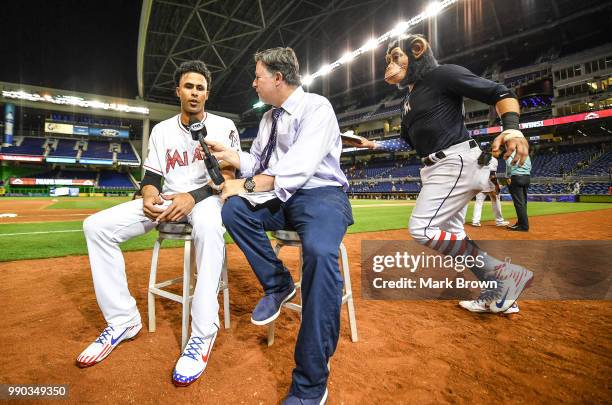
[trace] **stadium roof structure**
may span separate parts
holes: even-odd
[[[212,90],[207,106],[212,109],[234,113],[243,113],[251,109],[257,98],[251,87],[254,71],[253,54],[258,50],[279,46],[290,46],[296,50],[302,74],[312,73],[324,65],[340,58],[344,53],[358,48],[369,39],[388,31],[399,22],[408,20],[424,10],[430,1],[380,0],[284,0],[143,0],[138,50],[138,81],[140,95],[147,100],[162,102],[175,101],[173,75],[175,68],[186,59],[201,59],[207,63],[213,74]],[[612,11],[612,0],[516,0],[459,0],[445,11],[414,26],[408,31],[425,34],[429,39],[440,62],[461,64],[480,74],[488,67],[496,63],[511,68],[528,65],[547,52],[562,55],[605,43],[609,24],[607,19]],[[309,86],[309,90],[328,96],[336,106],[343,106],[356,98],[372,104],[395,91],[383,81],[385,43],[319,79]]]

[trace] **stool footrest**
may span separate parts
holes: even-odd
[[[183,295],[181,295],[173,293],[163,290],[159,288],[151,287],[153,288],[149,288],[149,292],[156,295],[172,300],[176,302],[181,303],[183,302]],[[189,295],[189,300],[193,300],[193,295]]]
[[[153,287],[157,288],[161,288],[176,284],[182,282],[183,277],[179,277],[174,279],[168,280],[155,284]]]

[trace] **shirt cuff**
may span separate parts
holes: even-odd
[[[247,152],[239,151],[240,167],[240,171],[243,177],[252,177],[255,171],[255,167],[258,161],[254,156]]]

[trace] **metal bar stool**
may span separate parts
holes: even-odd
[[[299,295],[299,304],[288,302],[282,305],[288,309],[299,312],[301,320],[302,299],[301,294],[301,284],[303,260],[302,255],[302,245],[298,233],[293,231],[282,230],[272,232],[272,236],[276,239],[276,244],[274,248],[274,253],[278,256],[282,247],[287,246],[297,247],[299,250],[299,280],[294,283]],[[357,342],[358,338],[355,314],[347,252],[343,243],[341,243],[339,249],[340,256],[344,281],[342,305],[347,304],[349,324],[351,332],[351,338],[352,342]],[[270,347],[274,342],[274,322],[271,322],[268,327],[268,333],[267,342]]]
[[[156,228],[159,232],[153,251],[148,291],[148,306],[149,332],[156,332],[155,294],[182,304],[182,333],[181,350],[184,350],[189,337],[190,305],[193,295],[196,278],[195,250],[192,241],[192,225],[186,222],[162,222]],[[181,240],[185,242],[184,247],[183,276],[160,282],[156,282],[159,253],[163,240]],[[217,290],[223,290],[224,323],[226,329],[230,328],[229,293],[227,267],[227,255],[224,248],[224,259],[220,282]],[[182,282],[182,295],[176,294],[163,289],[163,288]]]

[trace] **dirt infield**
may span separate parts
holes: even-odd
[[[0,224],[9,223],[44,222],[74,221],[83,220],[88,216],[96,212],[98,210],[90,209],[65,209],[51,210],[45,209],[55,202],[52,200],[0,200],[0,214],[17,214],[17,217],[0,217]]]
[[[349,253],[360,342],[350,342],[346,312],[343,308],[340,343],[331,363],[330,404],[473,403],[497,402],[502,403],[610,403],[612,316],[612,303],[599,301],[521,302],[521,313],[509,317],[464,312],[454,302],[412,301],[368,301],[360,299],[360,240],[410,238],[405,230],[348,235],[345,240]],[[228,247],[232,327],[219,333],[207,370],[200,380],[188,388],[175,388],[171,382],[171,371],[179,354],[180,330],[180,305],[164,300],[157,300],[157,333],[148,333],[144,328],[137,340],[121,345],[105,362],[88,369],[79,369],[73,364],[78,353],[105,327],[94,296],[87,256],[0,263],[0,293],[2,309],[0,383],[21,384],[69,384],[71,403],[138,403],[277,404],[288,390],[299,317],[294,312],[284,311],[277,323],[276,343],[269,349],[265,343],[266,329],[250,324],[250,313],[262,292],[242,253],[233,244]],[[612,210],[532,217],[530,233],[512,233],[487,224],[481,228],[467,228],[472,239],[612,239]],[[146,321],[146,291],[151,251],[126,253],[130,288]],[[160,279],[176,277],[182,260],[182,249],[163,250],[159,271]],[[284,249],[281,256],[292,269],[298,264],[292,249]]]

